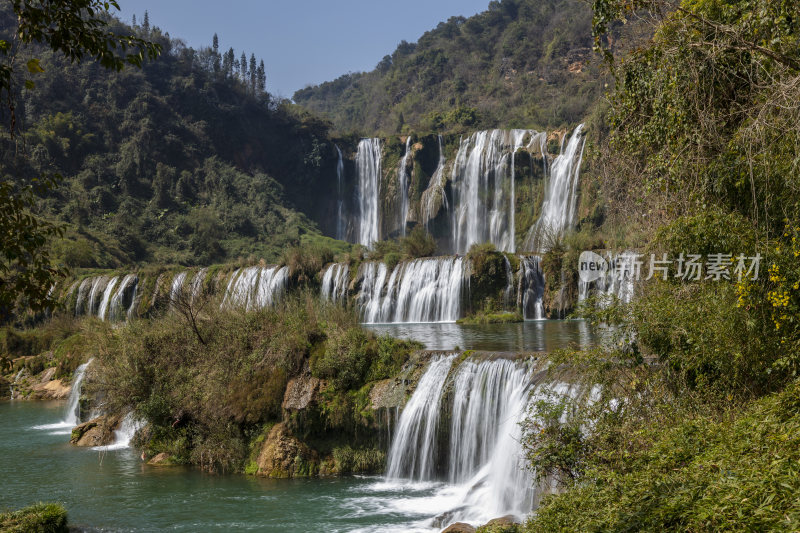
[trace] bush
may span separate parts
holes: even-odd
[[[61,504],[48,504],[40,503],[19,510],[0,514],[0,530],[10,533],[65,533],[69,531],[67,524],[67,511]]]

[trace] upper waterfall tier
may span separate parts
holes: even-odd
[[[381,144],[380,139],[373,138],[369,139],[363,139],[359,142],[355,161],[358,180],[358,205],[359,209],[358,230],[358,243],[368,247],[380,239],[379,200],[379,196],[381,173]]]
[[[499,251],[512,252],[519,250],[539,253],[547,250],[550,242],[559,238],[573,226],[576,216],[579,173],[585,141],[582,124],[571,133],[546,133],[528,129],[499,129],[479,131],[463,137],[436,135],[379,139],[361,139],[357,146],[345,147],[346,158],[336,146],[336,180],[338,195],[330,209],[331,217],[335,216],[335,237],[370,247],[378,240],[406,236],[408,228],[421,225],[435,238],[439,252],[465,254],[474,243],[492,243]]]

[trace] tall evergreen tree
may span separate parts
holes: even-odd
[[[243,83],[246,83],[247,77],[247,58],[245,52],[242,52],[240,59],[240,78]]]
[[[233,48],[231,48],[223,54],[222,61],[222,68],[223,76],[227,78],[231,78],[233,76],[234,52]]]
[[[251,94],[255,94],[257,85],[257,68],[256,59],[254,53],[251,53],[250,60],[249,68],[250,86],[250,90]]]
[[[137,27],[137,21],[136,16],[137,15],[133,14],[132,19],[132,27],[135,28]]]
[[[265,67],[263,59],[261,59],[259,64],[257,72],[257,77],[258,89],[262,92],[266,92],[266,80]]]
[[[144,15],[144,17],[142,27],[145,33],[149,34],[150,30],[149,15],[147,10],[145,10]]]
[[[212,65],[214,74],[218,76],[220,72],[220,65],[219,42],[217,33],[214,33],[212,41],[212,54],[213,52]]]

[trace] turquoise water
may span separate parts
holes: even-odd
[[[64,402],[0,402],[0,509],[14,509],[42,501],[63,503],[68,510],[71,525],[95,531],[228,531],[232,530],[290,532],[387,531],[430,530],[429,519],[443,510],[435,506],[449,503],[437,496],[443,487],[439,484],[417,485],[390,484],[377,477],[288,480],[272,480],[240,475],[213,476],[182,467],[157,468],[145,465],[132,449],[100,451],[70,446],[66,434],[32,427],[58,422],[63,416]]]
[[[65,402],[11,402],[0,403],[0,509],[14,509],[42,501],[63,503],[68,510],[71,525],[90,531],[206,531],[343,532],[347,531],[382,532],[441,531],[432,525],[435,516],[460,506],[472,488],[438,483],[413,484],[387,481],[380,477],[358,477],[323,479],[273,480],[241,475],[208,475],[190,468],[146,466],[135,452],[128,448],[101,451],[69,446],[69,429],[57,424],[64,418]],[[548,351],[573,345],[585,346],[593,341],[587,324],[582,321],[542,321],[486,326],[460,326],[453,324],[412,324],[369,326],[374,330],[421,341],[430,349],[469,349],[499,351]]]

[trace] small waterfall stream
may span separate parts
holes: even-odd
[[[537,256],[520,256],[520,274],[518,294],[519,304],[523,311],[523,317],[526,319],[533,319],[538,320],[544,318],[543,296],[545,281],[540,265],[540,258]]]
[[[321,298],[324,300],[342,304],[346,303],[349,275],[349,266],[344,263],[335,263],[328,266],[324,271],[321,287]]]
[[[358,180],[358,187],[357,202],[359,209],[358,244],[371,248],[374,242],[380,240],[379,196],[381,173],[381,143],[379,138],[361,139],[358,145],[355,163]]]
[[[34,429],[47,430],[54,434],[69,434],[73,428],[80,423],[80,400],[82,384],[84,380],[87,367],[91,364],[93,359],[90,360],[78,366],[74,372],[70,392],[62,421],[58,423],[34,426]]]
[[[344,216],[344,166],[342,153],[340,148],[336,146],[338,160],[337,161],[336,169],[337,181],[337,221],[336,238],[340,240],[346,240],[346,222]]]
[[[236,270],[228,282],[221,306],[230,308],[237,307],[249,310],[260,309],[274,304],[281,298],[288,288],[288,267],[261,267],[255,266]]]
[[[410,154],[411,140],[410,134],[406,140],[405,147],[405,151],[400,163],[398,170],[398,195],[400,204],[399,215],[399,219],[400,235],[406,236],[406,224],[408,216],[409,198],[409,184],[408,159]]]

